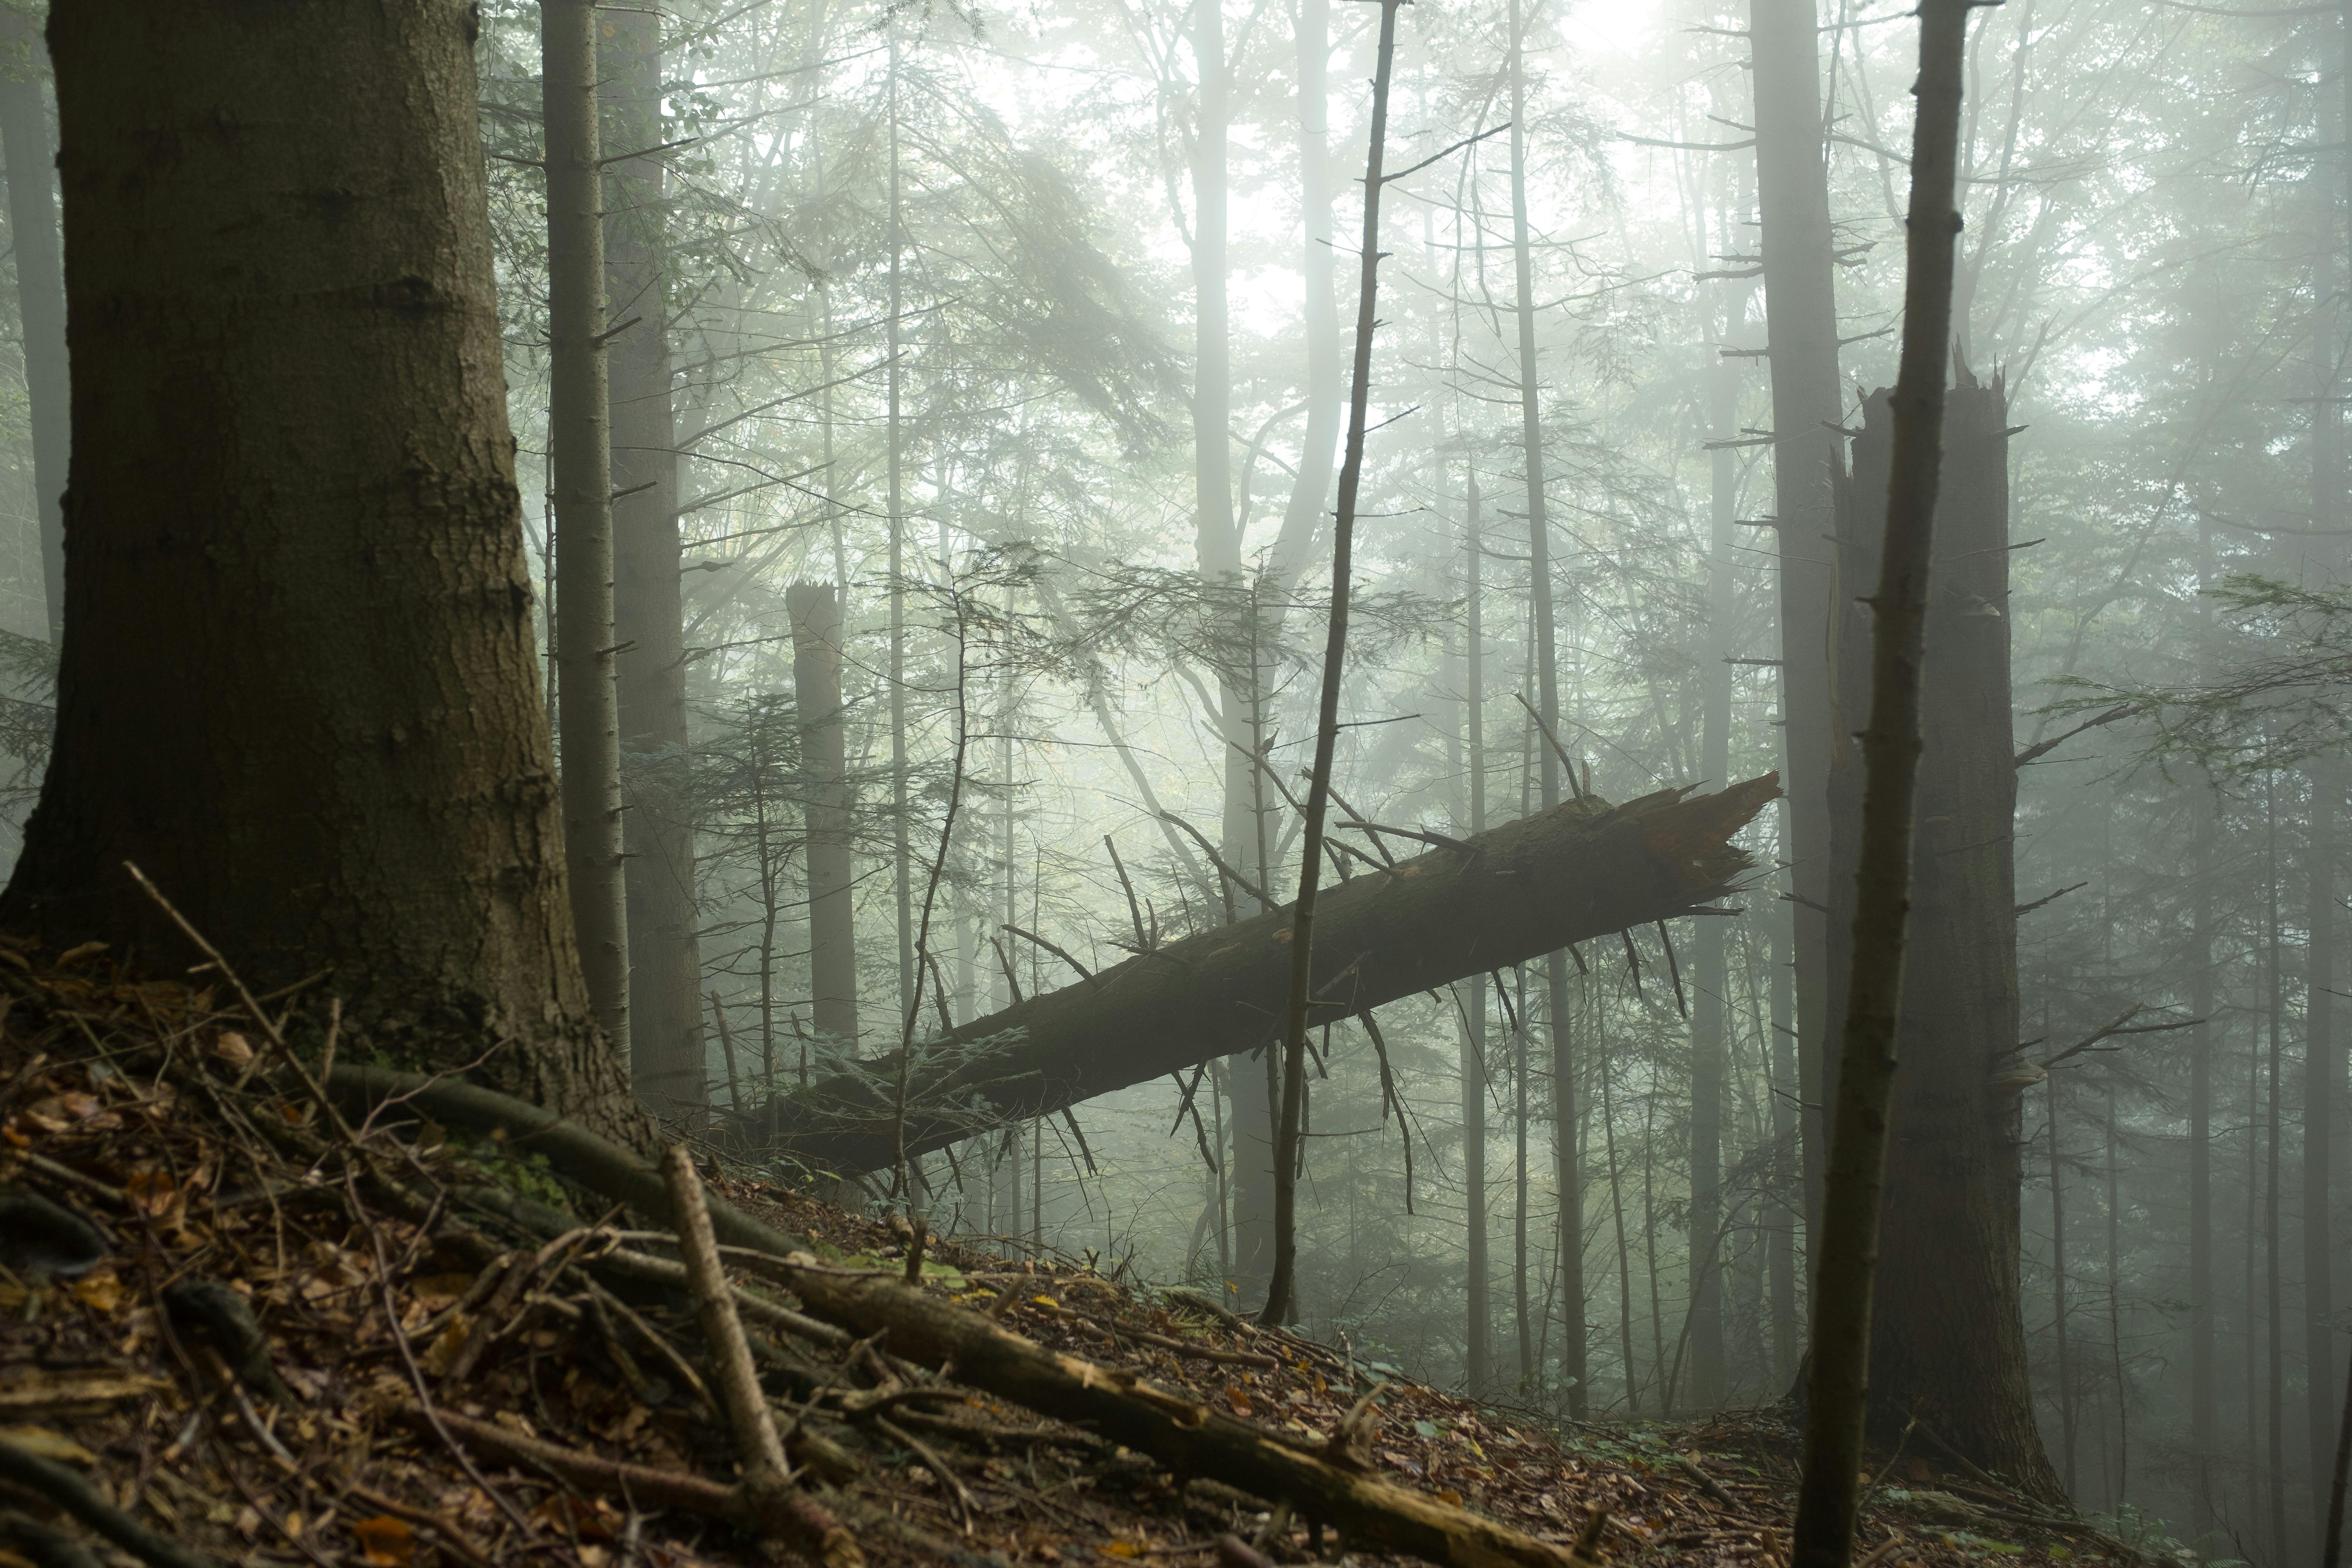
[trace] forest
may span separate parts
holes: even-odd
[[[1469,1567],[2119,1562],[2334,1567],[2352,1436],[2352,1101],[2334,1015],[2352,975],[2352,5],[2225,0],[373,0],[0,1],[0,1566],[470,1563],[529,1551],[588,1568],[763,1560],[716,1522],[825,1568],[1211,1552],[1221,1568],[1389,1554]],[[1081,1545],[1067,1510],[1130,1483],[1191,1521]],[[101,1363],[127,1392],[38,1394]]]

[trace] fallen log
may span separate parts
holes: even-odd
[[[1318,1021],[1330,1021],[1592,938],[1673,917],[1726,893],[1752,860],[1728,839],[1780,792],[1775,773],[1706,795],[1669,789],[1614,807],[1591,796],[1361,875],[1325,890],[1316,919]],[[1254,1050],[1279,1033],[1289,978],[1290,910],[1286,907],[1160,946],[1058,991],[1036,995],[919,1046],[906,1096],[905,1152],[911,1156],[1220,1057]],[[899,1156],[897,1053],[845,1066],[721,1125],[722,1138],[846,1173],[885,1169]]]
[[[1324,1446],[1309,1446],[1212,1409],[1186,1393],[1045,1348],[898,1276],[825,1266],[795,1247],[795,1241],[712,1194],[705,1195],[709,1222],[719,1239],[762,1252],[761,1269],[797,1293],[807,1310],[862,1337],[886,1331],[893,1356],[934,1366],[951,1361],[953,1379],[1148,1456],[1182,1479],[1212,1479],[1331,1523],[1353,1547],[1412,1554],[1451,1568],[1593,1568],[1590,1557],[1381,1479],[1351,1456],[1344,1430]],[[533,1106],[475,1087],[372,1067],[336,1067],[330,1089],[356,1111],[395,1099],[442,1123],[502,1133],[519,1146],[545,1155],[560,1173],[602,1196],[676,1224],[675,1205],[659,1172],[639,1156]],[[716,1508],[723,1494],[708,1483],[669,1475],[662,1500],[675,1506]],[[457,1431],[461,1441],[500,1441],[477,1423]]]

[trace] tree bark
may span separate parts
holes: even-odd
[[[709,1101],[695,894],[695,838],[690,806],[681,562],[679,470],[665,285],[667,214],[664,163],[648,151],[662,143],[659,18],[648,10],[611,11],[602,53],[603,142],[620,153],[605,170],[604,232],[607,313],[621,324],[609,351],[614,591],[618,728],[629,806],[625,819],[626,929],[631,967],[632,1075],[641,1100],[658,1115],[698,1121]]]
[[[77,354],[108,373],[76,377],[68,519],[69,592],[56,755],[0,918],[60,944],[97,936],[168,954],[183,944],[121,868],[136,861],[261,992],[326,970],[345,1007],[347,1045],[449,1068],[509,1039],[478,1071],[513,1093],[625,1132],[636,1124],[622,1065],[596,1036],[568,916],[552,758],[541,697],[505,395],[467,7],[447,0],[269,12],[203,0],[166,7],[89,1],[58,6],[50,24],[59,96],[68,291]]]
[[[47,55],[37,28],[29,18],[11,14],[5,21],[10,41],[21,40],[28,52],[24,72],[0,77],[0,157],[5,163],[26,376],[47,618],[50,641],[60,641],[65,604],[62,498],[69,458],[70,396],[64,289],[48,123],[41,80]]]
[[[1314,993],[1334,1018],[1692,908],[1727,890],[1749,859],[1727,839],[1777,793],[1777,778],[1769,774],[1710,795],[1663,792],[1612,809],[1590,799],[1503,826],[1468,843],[1470,853],[1444,847],[1328,889],[1318,913],[1322,952]],[[909,1153],[929,1152],[984,1129],[1056,1111],[1088,1098],[1277,1039],[1289,975],[1286,906],[1137,956],[1070,987],[1039,995],[956,1028],[948,1043],[990,1046],[943,1056],[918,1074],[910,1093]],[[888,1096],[874,1086],[895,1082],[895,1064],[886,1058],[833,1077],[730,1129],[745,1142],[851,1170],[882,1169],[895,1159],[896,1128]]]
[[[805,871],[808,893],[814,1027],[837,1049],[855,1051],[859,1033],[853,875],[840,672],[843,650],[841,612],[832,584],[797,584],[787,590],[786,603],[794,639],[793,669],[806,803]]]
[[[1481,972],[1455,990],[1464,1005],[1465,1031],[1461,1070],[1467,1235],[1465,1290],[1467,1388],[1475,1398],[1490,1393],[1493,1383],[1491,1270],[1486,1163],[1486,1110],[1490,1081],[1487,976]],[[1475,837],[1486,831],[1483,570],[1483,517],[1475,464],[1465,464],[1464,554],[1465,629],[1463,695],[1468,830]]]
[[[1845,939],[1827,915],[1832,883],[1827,768],[1854,724],[1834,721],[1829,646],[1837,582],[1860,584],[1849,563],[1842,574],[1825,539],[1832,525],[1832,476],[1841,461],[1834,429],[1841,413],[1834,287],[1834,241],[1831,226],[1814,0],[1750,0],[1751,72],[1774,443],[1784,755],[1790,836],[1780,853],[1789,869],[1801,1082],[1800,1121],[1809,1260],[1817,1265],[1821,1197],[1827,1145],[1823,1108],[1832,1102],[1827,1063],[1839,1037],[1829,952]],[[1849,701],[1843,710],[1858,721],[1863,708]]]
[[[541,0],[542,91],[547,190],[550,339],[550,459],[557,541],[559,707],[565,850],[574,929],[597,1022],[625,1062],[630,1050],[624,830],[614,627],[614,547],[596,65],[594,6],[587,0]]]

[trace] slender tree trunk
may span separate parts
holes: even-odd
[[[1373,337],[1377,323],[1380,215],[1384,146],[1397,11],[1402,0],[1382,0],[1365,182],[1360,288],[1345,451],[1339,475],[1329,605],[1314,757],[1305,805],[1297,895],[1292,910],[1291,969],[1276,1164],[1276,1254],[1263,1321],[1279,1325],[1297,1316],[1296,1194],[1302,1128],[1306,1040],[1314,997],[1315,917],[1325,856],[1322,844],[1339,725],[1339,703],[1346,662],[1354,525],[1366,441]]]
[[[886,499],[888,543],[888,672],[892,805],[893,889],[898,954],[897,1017],[906,1016],[916,991],[906,677],[906,573],[904,483],[903,357],[904,353],[902,261],[904,247],[899,163],[899,51],[896,16],[888,16],[887,142],[887,207],[888,288],[886,334]]]
[[[76,376],[68,591],[55,757],[4,904],[5,921],[61,947],[94,936],[169,955],[187,945],[122,868],[132,860],[264,994],[327,968],[345,1008],[345,1046],[456,1068],[494,1039],[514,1042],[475,1069],[489,1082],[646,1144],[620,1063],[596,1036],[567,913],[552,758],[534,666],[532,608],[506,411],[471,43],[459,9],[410,0],[271,12],[195,0],[170,7],[91,2],[58,7],[49,25],[59,99],[66,281],[78,354],[107,374]],[[345,192],[334,204],[285,201],[291,189]],[[159,147],[171,149],[173,178],[152,179]],[[221,123],[242,127],[235,138],[186,133]]]
[[[1702,1410],[1715,1409],[1725,1396],[1721,1277],[1714,1248],[1721,1226],[1720,1171],[1728,933],[1720,922],[1702,919],[1690,937],[1692,976],[1689,1269],[1694,1300],[1691,1310],[1691,1402]],[[1737,487],[1732,449],[1720,444],[1711,456],[1709,609],[1701,658],[1701,775],[1720,781],[1728,772],[1731,710],[1731,635],[1735,621],[1734,536]],[[1735,362],[1718,357],[1710,384],[1710,423],[1720,443],[1736,437],[1738,378]],[[1744,318],[1747,289],[1727,289],[1725,336]]]
[[[1772,1387],[1786,1388],[1796,1378],[1799,1363],[1799,1325],[1795,1234],[1803,1214],[1803,1184],[1799,1145],[1801,1077],[1797,1063],[1799,1040],[1796,1030],[1791,922],[1786,915],[1766,921],[1769,932],[1770,1061],[1772,1077],[1771,1114],[1776,1191],[1784,1196],[1768,1238],[1768,1268],[1772,1308]],[[1788,820],[1786,797],[1780,804],[1780,824],[1784,829]],[[1779,842],[1789,841],[1783,830]]]
[[[2214,895],[2217,798],[2210,778],[2199,778],[2191,786],[2191,931],[2188,961],[2190,1015],[2196,1021],[2189,1030],[2188,1181],[2189,1214],[2189,1445],[2195,1473],[2195,1503],[2199,1523],[2209,1530],[2215,1524],[2212,1466],[2219,1444],[2215,1343],[2212,1149],[2214,967]],[[2210,603],[2200,594],[2198,659],[2201,680],[2210,667]],[[2210,523],[2200,521],[2200,584],[2210,577]]]
[[[1486,1164],[1489,1032],[1487,979],[1482,972],[1461,987],[1466,1020],[1462,1082],[1467,1240],[1465,1303],[1468,1389],[1475,1397],[1490,1394],[1493,1384],[1491,1278]],[[1467,829],[1474,835],[1486,831],[1486,751],[1484,720],[1483,519],[1475,463],[1465,463],[1466,479],[1464,534],[1464,584],[1465,616],[1463,704],[1467,796]]]
[[[41,82],[47,53],[33,19],[12,13],[1,24],[9,41],[21,41],[27,52],[24,72],[0,76],[0,158],[5,160],[47,618],[52,644],[61,639],[65,598],[62,498],[69,457],[70,395],[66,333],[66,299],[60,255],[48,120]]]
[[[2269,909],[2266,948],[2268,1036],[2263,1225],[2264,1268],[2265,1411],[2268,1468],[2267,1512],[2270,1550],[2281,1561],[2288,1554],[2284,1432],[2284,1321],[2283,1293],[2283,1232],[2281,1195],[2283,1175],[2282,1116],[2284,978],[2281,895],[2274,797],[2268,811]]]
[[[1834,428],[1841,421],[1834,269],[1814,0],[1750,0],[1751,68],[1773,426],[1785,759],[1790,832],[1781,854],[1790,864],[1797,1022],[1801,1042],[1802,1161],[1810,1260],[1820,1266],[1820,1206],[1828,1142],[1824,1110],[1833,1091],[1827,1059],[1838,1048],[1838,1002],[1828,954],[1845,938],[1831,922],[1830,818],[1825,773],[1834,748],[1844,748],[1860,708],[1834,719],[1826,637],[1839,590],[1837,565],[1826,538],[1832,528],[1832,475],[1841,462]]]
[[[558,588],[562,609],[558,634],[564,836],[572,916],[597,1021],[625,1061],[630,1049],[624,829],[614,615],[614,570],[594,7],[587,0],[542,0],[541,13],[548,219],[550,348],[550,460],[558,537]]]
[[[2047,1081],[2049,1177],[2051,1182],[2053,1329],[2056,1371],[2055,1397],[2059,1412],[2061,1431],[2060,1475],[2063,1492],[2070,1500],[2077,1495],[2078,1437],[2075,1389],[2071,1361],[2071,1335],[2066,1293],[2068,1259],[2065,1243],[2063,1185],[2057,1081],[2053,1079]]]
[[[1874,599],[1872,711],[1863,738],[1868,778],[1863,806],[1863,837],[1831,1156],[1824,1193],[1801,1489],[1791,1549],[1795,1568],[1843,1568],[1851,1554],[1873,1352],[1872,1312],[1885,1153],[1914,876],[1914,816],[1922,743],[1922,658],[1927,635],[1929,568],[1941,463],[1954,245],[1959,226],[1955,190],[1968,0],[1923,0],[1906,260],[1904,326],[1897,387],[1889,401],[1895,417],[1880,575]]]
[[[1334,476],[1335,459],[1347,413],[1333,254],[1333,184],[1329,164],[1328,99],[1329,0],[1299,0],[1296,37],[1298,104],[1302,233],[1303,321],[1307,364],[1305,396],[1307,407],[1298,464],[1275,552],[1278,573],[1286,575],[1307,558],[1318,531]]]
[[[612,11],[602,52],[603,142],[618,152],[605,173],[605,293],[618,329],[609,350],[614,578],[614,641],[621,645],[616,680],[619,730],[629,807],[625,822],[633,1075],[641,1100],[658,1115],[698,1120],[708,1102],[695,883],[681,581],[679,470],[664,278],[667,217],[664,167],[650,151],[662,143],[659,18],[649,10]]]
[[[1508,74],[1513,114],[1510,139],[1513,241],[1521,424],[1530,550],[1530,589],[1535,624],[1534,659],[1541,719],[1555,737],[1560,732],[1549,530],[1534,319],[1535,308],[1526,174],[1525,25],[1519,0],[1510,0]],[[1563,1337],[1561,1370],[1570,1417],[1580,1418],[1586,1409],[1585,1291],[1582,1270],[1582,1205],[1580,1163],[1576,1143],[1576,1079],[1564,952],[1545,957],[1547,1014],[1552,1048],[1556,1176],[1559,1196],[1559,1245]],[[1549,746],[1537,747],[1540,805],[1547,811],[1560,802],[1560,766]]]
[[[806,805],[805,874],[809,898],[812,1020],[816,1031],[834,1050],[854,1051],[859,1034],[854,892],[841,685],[843,631],[839,605],[832,584],[797,584],[787,590],[786,606],[793,635],[793,672]]]
[[[1609,1190],[1619,1289],[1619,1347],[1623,1377],[1625,1412],[1629,1418],[1639,1416],[1641,1383],[1635,1356],[1630,1252],[1625,1225],[1622,1170],[1617,1149],[1612,1078],[1608,1058],[1596,1037],[1595,1060],[1601,1098],[1601,1112],[1609,1172]],[[1650,1202],[1650,1169],[1644,1158],[1643,1230],[1654,1256],[1654,1221]],[[1654,1387],[1661,1380],[1654,1342],[1650,1378]]]
[[[1539,1369],[1534,1344],[1534,1322],[1530,1300],[1530,1170],[1528,1132],[1530,1118],[1529,1089],[1532,1068],[1532,1033],[1525,1027],[1528,1003],[1524,970],[1514,973],[1517,1023],[1514,1029],[1514,1308],[1517,1357],[1517,1384],[1523,1389]]]
[[[2105,1123],[2106,1233],[2106,1275],[2110,1363],[2116,1396],[2116,1436],[2115,1484],[2109,1512],[2118,1512],[2128,1492],[2130,1392],[2123,1350],[2120,1267],[2120,1201],[2116,1089],[2111,1079],[2106,1089]]]

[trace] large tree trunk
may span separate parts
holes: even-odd
[[[626,945],[625,852],[614,629],[613,520],[594,14],[592,0],[541,0],[542,90],[547,184],[550,346],[550,458],[557,554],[556,643],[565,851],[574,927],[596,1019],[625,1060],[629,1053],[629,969]]]
[[[1676,913],[1725,892],[1750,860],[1727,840],[1778,793],[1772,774],[1692,799],[1669,790],[1611,809],[1589,799],[1508,824],[1455,848],[1444,847],[1328,889],[1318,902],[1317,992],[1335,1018]],[[1072,985],[968,1023],[922,1050],[911,1085],[905,1147],[911,1155],[1277,1038],[1289,983],[1288,907],[1160,947]],[[895,1059],[884,1057],[776,1103],[732,1129],[742,1141],[848,1170],[879,1170],[896,1160]]]
[[[5,21],[6,38],[24,43],[28,52],[24,72],[0,77],[0,158],[4,158],[15,259],[48,633],[53,643],[60,639],[65,602],[62,506],[69,448],[69,395],[65,304],[47,117],[41,79],[46,53],[31,19],[11,15]]]
[[[622,647],[615,679],[627,808],[625,823],[633,1078],[641,1099],[656,1114],[698,1119],[708,1100],[695,895],[695,847],[688,769],[688,731],[683,639],[679,477],[664,275],[667,214],[661,159],[645,153],[661,144],[659,17],[648,10],[608,12],[601,76],[604,145],[618,153],[605,174],[605,287],[609,316],[622,326],[608,350],[614,569],[614,641]]]
[[[353,1039],[382,1054],[454,1066],[506,1039],[478,1075],[527,1098],[618,1130],[634,1118],[625,1074],[593,1029],[572,938],[506,409],[467,6],[451,0],[268,10],[201,0],[164,7],[79,0],[53,12],[75,386],[75,466],[68,502],[68,604],[55,757],[0,919],[58,943],[98,936],[168,956],[186,946],[121,869],[137,862],[261,992],[330,968]]]
[[[1830,218],[1814,0],[1750,0],[1758,183],[1773,416],[1782,697],[1790,840],[1780,851],[1790,868],[1800,1051],[1801,1124],[1809,1248],[1818,1227],[1826,1136],[1822,1108],[1831,1102],[1825,1061],[1837,1037],[1828,952],[1845,937],[1830,921],[1830,806],[1825,784],[1832,750],[1847,746],[1843,729],[1832,721],[1829,639],[1836,583],[1866,584],[1852,561],[1834,562],[1826,537],[1832,526],[1832,474],[1839,460],[1834,430],[1841,410],[1834,288],[1834,243]],[[1864,709],[1849,700],[1845,709],[1858,720]]]
[[[1990,1089],[1995,1065],[2018,1041],[2013,830],[2016,788],[2009,646],[2006,397],[1998,381],[1987,387],[1965,380],[1948,394],[1922,697],[1925,735],[1915,816],[1916,862],[1887,1156],[1869,1384],[1874,1428],[1891,1440],[1914,1414],[1975,1462],[2048,1498],[2059,1491],[2033,1418],[2020,1300],[2019,1098]],[[1875,582],[1887,490],[1891,412],[1884,392],[1868,400],[1851,483],[1841,488],[1837,546],[1847,582]],[[1839,687],[1845,712],[1868,710],[1869,667],[1853,655],[1859,608],[1851,613]],[[1850,920],[1854,844],[1840,834],[1837,909]],[[1861,763],[1850,752],[1836,776],[1848,788]]]

